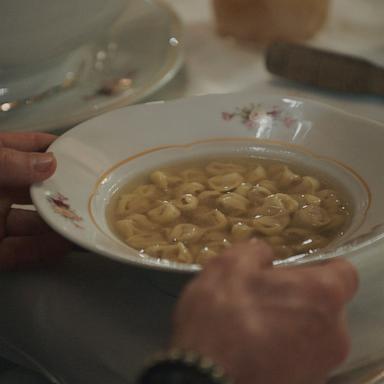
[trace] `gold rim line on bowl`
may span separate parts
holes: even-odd
[[[295,144],[282,142],[282,141],[261,139],[250,137],[224,137],[220,138],[212,138],[203,140],[199,140],[185,144],[175,144],[165,145],[149,148],[118,162],[112,166],[101,175],[96,182],[94,187],[89,197],[87,207],[91,220],[98,230],[112,240],[117,240],[113,238],[100,227],[93,214],[92,207],[92,202],[96,194],[99,187],[108,176],[116,169],[130,162],[146,155],[168,149],[176,148],[189,148],[201,144],[220,142],[228,142],[251,141],[263,144],[271,144],[282,147],[286,147],[294,149],[298,152],[304,153],[314,158],[331,162],[336,163],[339,167],[343,168],[357,178],[363,186],[366,191],[368,198],[368,203],[362,217],[361,221],[351,235],[355,233],[361,226],[365,220],[372,201],[372,194],[368,185],[364,178],[355,171],[354,169],[340,161],[329,157],[319,155],[307,149]],[[277,262],[284,261],[278,258]],[[128,245],[122,242],[122,243],[128,247]]]

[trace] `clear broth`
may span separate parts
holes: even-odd
[[[142,253],[155,258],[185,263],[202,264],[215,257],[232,244],[256,237],[262,239],[271,245],[277,258],[286,258],[294,255],[312,253],[324,248],[343,234],[350,221],[352,210],[346,191],[335,181],[323,174],[295,164],[269,159],[234,156],[217,159],[208,158],[167,165],[148,172],[128,182],[114,194],[107,209],[107,217],[110,227],[117,236],[128,245]]]

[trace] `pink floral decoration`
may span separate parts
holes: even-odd
[[[78,215],[70,206],[68,203],[68,198],[57,192],[53,194],[47,196],[47,199],[54,211],[56,213],[69,220],[79,229],[83,229],[83,226],[79,223],[83,221],[83,218]]]
[[[260,125],[260,120],[268,116],[270,118],[277,121],[283,123],[286,128],[289,128],[298,121],[294,117],[284,114],[282,109],[277,106],[267,107],[260,104],[256,104],[252,103],[248,106],[242,107],[237,107],[234,112],[222,112],[222,117],[224,121],[230,121],[237,117],[241,120],[242,124],[249,129],[257,129]]]

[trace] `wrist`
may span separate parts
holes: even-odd
[[[137,384],[191,384],[195,383],[202,384],[232,384],[232,381],[227,378],[221,368],[216,365],[213,361],[196,353],[192,352],[174,349],[155,357],[142,373]]]

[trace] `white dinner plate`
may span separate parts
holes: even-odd
[[[136,103],[155,92],[171,80],[181,66],[182,60],[182,28],[180,20],[171,7],[161,0],[132,0],[127,3],[126,9],[106,32],[101,40],[93,42],[82,50],[84,57],[80,75],[71,86],[64,90],[54,90],[40,99],[26,105],[21,103],[16,107],[8,110],[7,106],[0,105],[0,130],[13,131],[51,131],[68,128],[80,122],[115,108]],[[128,82],[122,83],[127,88],[117,86],[119,79],[128,79]],[[107,94],[112,87],[114,92]]]

